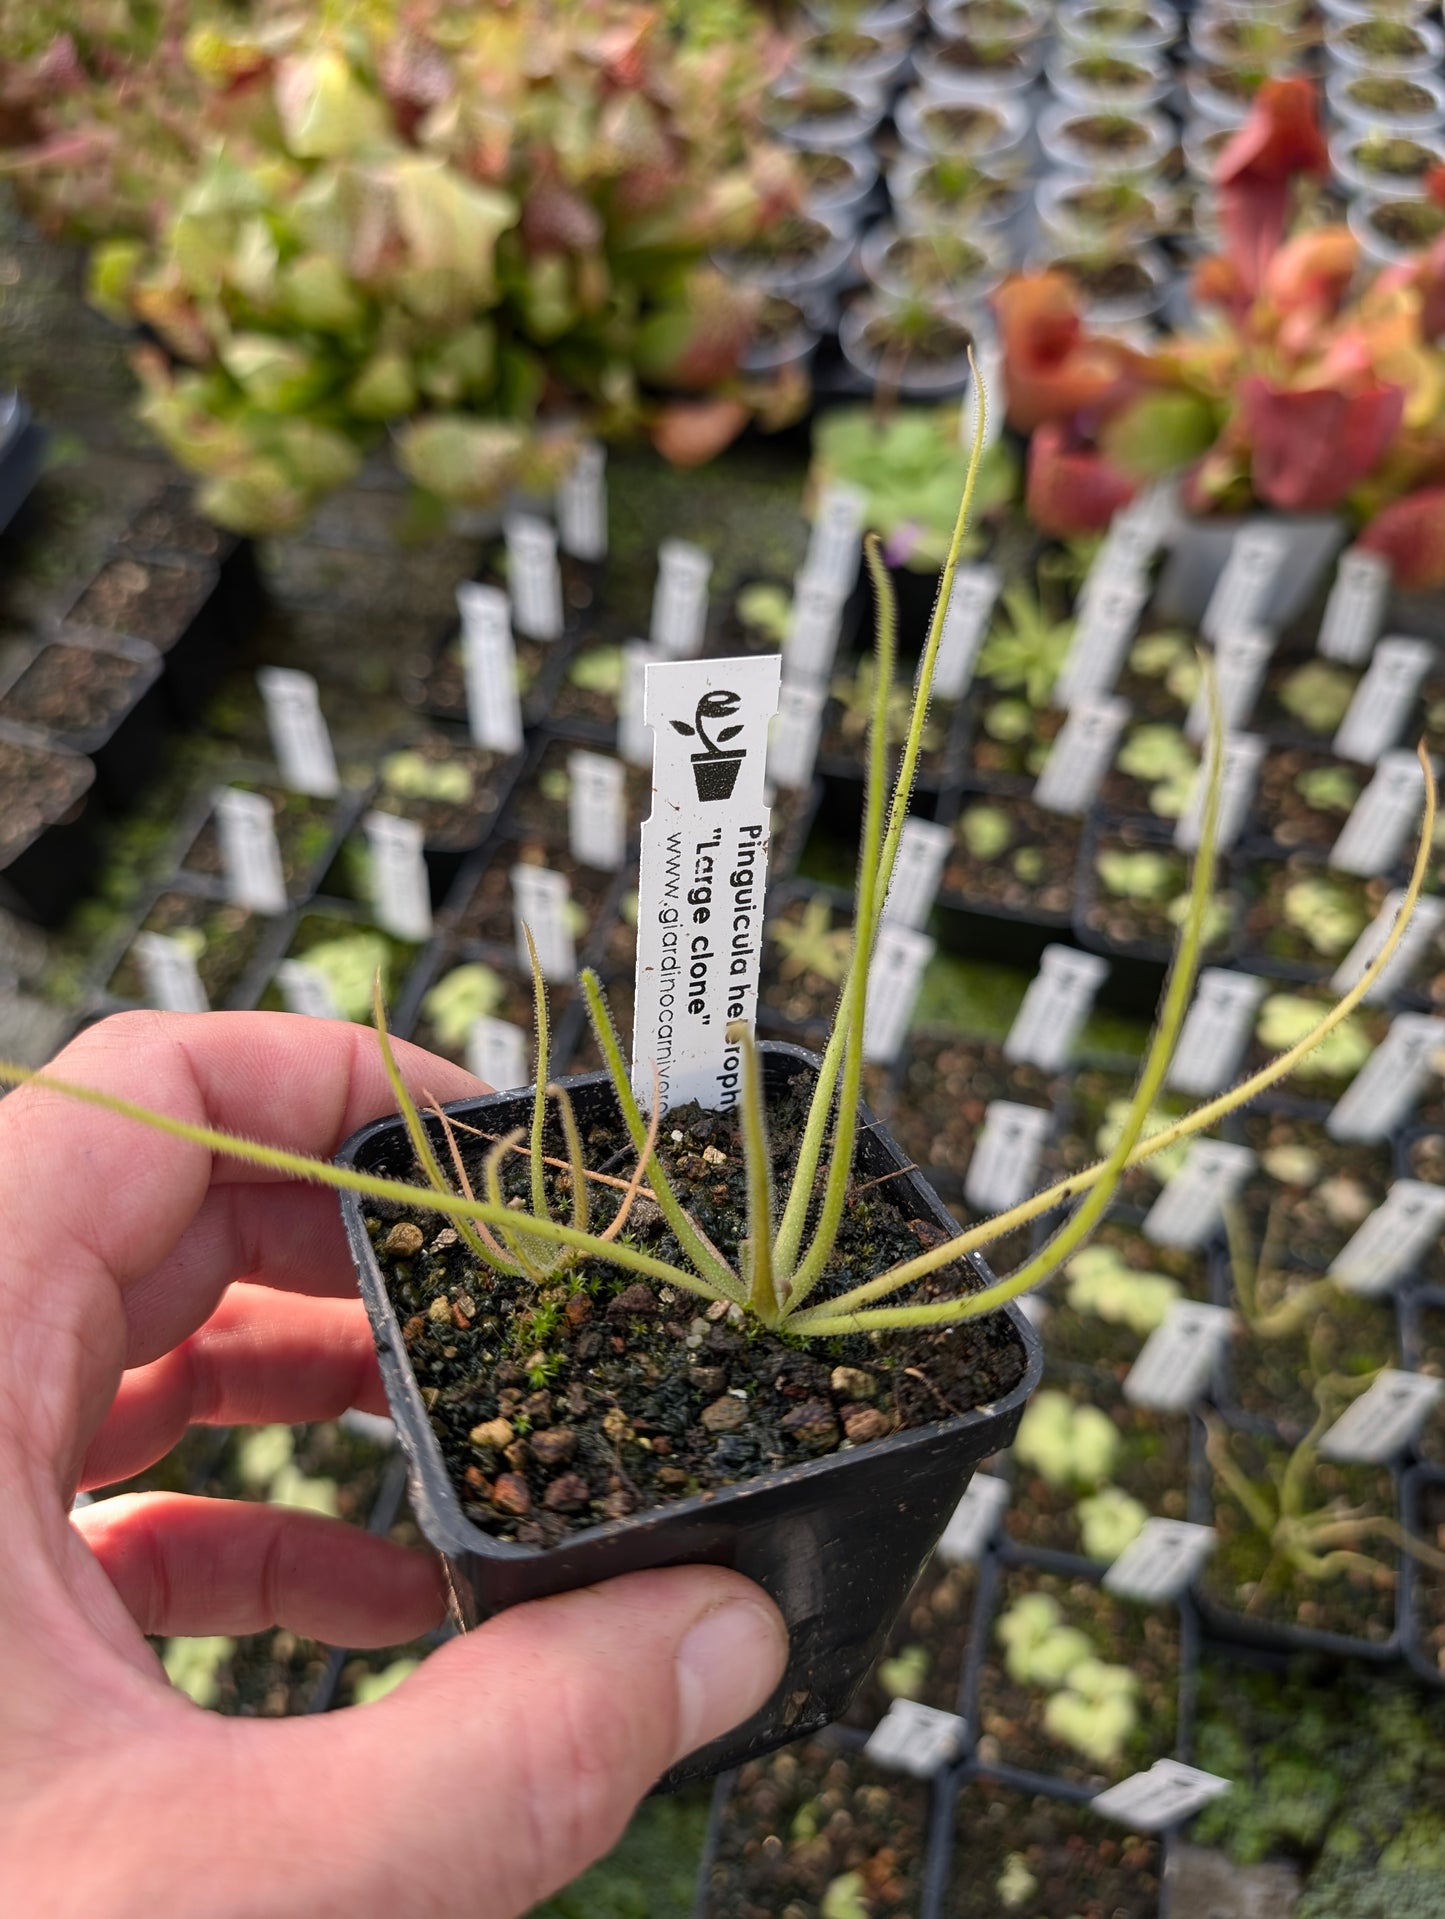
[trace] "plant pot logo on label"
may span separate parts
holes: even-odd
[[[725,689],[708,690],[697,702],[693,724],[674,719],[669,723],[680,736],[698,738],[703,749],[690,755],[697,798],[702,803],[725,802],[732,797],[747,748],[728,748],[725,743],[737,737],[744,730],[740,723],[723,726],[715,735],[708,729],[719,721],[730,720],[740,707],[741,699],[737,692]]]

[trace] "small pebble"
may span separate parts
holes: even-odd
[[[843,1420],[843,1430],[849,1441],[857,1444],[882,1438],[892,1430],[892,1422],[888,1415],[876,1408],[859,1408],[845,1413]]]
[[[528,1396],[522,1403],[522,1411],[531,1422],[538,1423],[549,1421],[552,1413],[552,1396],[547,1390],[541,1389]]]
[[[712,1145],[708,1145],[703,1149],[702,1158],[707,1164],[715,1166],[727,1165],[728,1161],[727,1155]]]
[[[400,1258],[409,1258],[420,1252],[424,1243],[424,1235],[419,1227],[411,1222],[402,1221],[397,1223],[391,1228],[383,1245],[383,1250],[386,1254]]]
[[[833,1393],[848,1400],[864,1400],[874,1398],[877,1388],[873,1376],[858,1368],[841,1365],[834,1368],[830,1377],[830,1387]]]
[[[577,1294],[569,1298],[564,1309],[564,1314],[569,1325],[575,1327],[585,1323],[592,1316],[593,1306],[591,1299],[584,1294]]]
[[[703,1409],[699,1416],[701,1424],[710,1432],[717,1434],[739,1431],[748,1421],[748,1408],[746,1402],[725,1393]]]
[[[427,1317],[437,1326],[452,1327],[454,1323],[451,1302],[446,1296],[439,1296],[430,1303],[427,1310]]]
[[[542,1503],[549,1511],[574,1512],[582,1510],[590,1501],[590,1488],[581,1475],[568,1472],[555,1480],[548,1486]]]
[[[506,1418],[497,1418],[478,1425],[469,1431],[469,1439],[473,1445],[493,1448],[501,1452],[515,1439],[515,1429]]]
[[[500,1512],[516,1516],[523,1516],[531,1510],[531,1495],[525,1480],[514,1474],[508,1473],[500,1476],[496,1482],[492,1497],[493,1503]]]
[[[575,1433],[564,1427],[556,1427],[532,1434],[530,1441],[533,1456],[543,1467],[550,1468],[564,1464],[572,1458],[576,1452],[577,1440]]]
[[[609,1318],[634,1317],[656,1317],[659,1311],[659,1301],[651,1289],[639,1283],[628,1287],[609,1303],[607,1313]]]
[[[839,1427],[832,1407],[821,1401],[808,1401],[786,1414],[780,1422],[781,1429],[807,1448],[823,1451],[835,1446],[839,1438]]]

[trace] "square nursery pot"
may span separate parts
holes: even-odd
[[[36,423],[29,407],[17,394],[11,394],[0,408],[0,532],[8,527],[29,497],[41,470],[48,437],[44,429]]]
[[[155,775],[165,743],[168,714],[161,682],[162,660],[150,643],[73,628],[63,628],[53,635],[13,679],[0,700],[0,717],[43,729],[57,745],[94,760],[98,789],[109,805],[124,811]]]
[[[89,759],[51,744],[42,733],[0,722],[0,791],[5,792],[4,830],[0,832],[0,906],[48,926],[58,924],[75,900],[85,892],[97,861],[96,808],[92,793],[96,772]]]
[[[1278,629],[1304,614],[1345,536],[1344,523],[1336,516],[1299,517],[1260,515],[1250,519],[1223,517],[1216,519],[1186,519],[1176,533],[1159,582],[1154,610],[1159,620],[1184,622],[1197,628],[1231,552],[1235,537],[1245,526],[1266,523],[1289,533],[1289,551],[1258,611],[1258,623]]]
[[[166,694],[175,718],[186,724],[198,724],[215,689],[234,660],[235,626],[224,616],[218,563],[135,557],[122,552],[109,557],[66,615],[75,624],[151,643],[163,657]]]
[[[425,1536],[445,1557],[456,1609],[465,1628],[511,1606],[638,1570],[694,1563],[726,1565],[753,1579],[773,1597],[787,1621],[791,1650],[788,1668],[772,1697],[747,1722],[679,1763],[659,1782],[666,1789],[707,1777],[818,1729],[841,1714],[881,1648],[891,1625],[978,1463],[1010,1441],[1043,1366],[1038,1335],[1013,1306],[1005,1308],[1024,1368],[1018,1384],[1001,1400],[959,1416],[576,1533],[549,1548],[533,1548],[491,1537],[466,1519],[449,1479],[365,1225],[360,1195],[342,1194],[342,1212],[401,1445],[411,1462],[413,1506]],[[920,1216],[952,1233],[957,1223],[864,1108],[857,1167],[870,1178],[895,1172]],[[404,1177],[413,1161],[403,1122],[395,1116],[364,1127],[343,1147],[338,1164]],[[446,1109],[466,1121],[508,1128],[531,1113],[531,1093],[482,1097]],[[589,1116],[615,1111],[609,1079],[597,1072],[566,1081],[585,1133]],[[817,1071],[817,1057],[791,1045],[763,1044],[766,1083],[772,1093],[800,1069]],[[989,1270],[975,1260],[981,1282]]]

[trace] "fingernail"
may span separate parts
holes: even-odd
[[[780,1677],[786,1656],[786,1638],[778,1615],[772,1608],[748,1600],[721,1604],[704,1615],[684,1636],[677,1653],[678,1761],[749,1716],[769,1695]]]

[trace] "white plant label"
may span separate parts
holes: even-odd
[[[1102,1582],[1104,1589],[1117,1596],[1147,1604],[1167,1603],[1176,1600],[1194,1580],[1218,1541],[1212,1527],[1152,1516],[1110,1567]]]
[[[1051,696],[1055,705],[1071,707],[1084,697],[1107,695],[1113,689],[1148,596],[1148,581],[1141,575],[1112,571],[1099,575],[1096,561],[1081,595],[1077,621],[1069,650]]]
[[[1422,895],[1395,951],[1364,997],[1367,1003],[1384,1003],[1407,984],[1409,978],[1445,918],[1445,898]],[[1394,889],[1387,896],[1373,922],[1362,933],[1331,979],[1331,991],[1340,996],[1352,989],[1378,955],[1390,933],[1406,896],[1404,889]]]
[[[627,827],[625,797],[626,770],[620,759],[579,749],[568,757],[569,789],[568,798],[570,851],[580,864],[604,871],[619,871],[626,857]]]
[[[1129,575],[1145,573],[1158,551],[1173,537],[1179,518],[1177,490],[1173,483],[1164,480],[1148,488],[1114,515],[1092,570]]]
[[[519,966],[530,975],[530,959],[525,929],[530,929],[543,978],[550,983],[570,982],[577,969],[571,914],[570,886],[564,874],[539,866],[518,862],[511,870],[516,949]]]
[[[1368,1215],[1332,1263],[1329,1276],[1346,1290],[1367,1296],[1387,1293],[1415,1268],[1422,1256],[1445,1227],[1445,1189],[1419,1180],[1399,1179],[1392,1183],[1383,1202]]]
[[[809,577],[830,583],[839,596],[845,598],[851,593],[859,572],[866,497],[859,489],[839,483],[823,487],[817,500],[804,567]]]
[[[1194,1251],[1211,1237],[1221,1221],[1223,1208],[1233,1200],[1257,1163],[1254,1151],[1230,1142],[1206,1139],[1193,1141],[1181,1166],[1168,1178],[1140,1228],[1154,1244]]]
[[[1415,754],[1402,749],[1381,754],[1371,781],[1358,798],[1330,854],[1329,865],[1365,878],[1388,871],[1398,863],[1403,850],[1420,817],[1424,789],[1423,770]]]
[[[607,557],[608,543],[605,448],[595,442],[586,442],[579,448],[572,467],[557,490],[556,505],[560,543],[563,551],[574,558],[587,562],[599,562]]]
[[[1224,1346],[1232,1332],[1233,1316],[1228,1308],[1184,1299],[1175,1301],[1162,1322],[1151,1332],[1123,1383],[1124,1396],[1133,1404],[1163,1411],[1183,1411],[1195,1404],[1209,1387]]]
[[[1193,1097],[1207,1097],[1220,1091],[1237,1075],[1249,1041],[1257,1009],[1268,985],[1263,978],[1218,968],[1202,969],[1167,1077],[1168,1086]]]
[[[885,1769],[903,1772],[921,1780],[928,1780],[962,1755],[966,1736],[965,1721],[958,1716],[910,1699],[895,1699],[862,1748],[866,1758]]]
[[[1277,578],[1289,558],[1289,534],[1267,522],[1254,522],[1242,528],[1237,534],[1204,613],[1201,624],[1202,636],[1216,644],[1227,633],[1257,625]]]
[[[771,815],[765,792],[769,723],[779,701],[780,661],[777,655],[743,659],[659,663],[646,669],[646,717],[654,736],[653,809],[642,827],[632,1081],[639,1103],[652,1108],[655,1075],[663,1109],[695,1099],[707,1110],[729,1110],[737,1104],[741,1083],[740,1052],[726,1037],[730,1024],[755,1025]]]
[[[327,1019],[340,1019],[341,1015],[329,982],[319,969],[302,959],[282,959],[276,968],[276,978],[288,1011],[308,1017]]]
[[[475,745],[507,756],[520,751],[523,741],[523,725],[509,603],[506,594],[496,587],[469,582],[458,587],[456,596],[461,624],[461,645],[470,734]]]
[[[184,941],[158,933],[142,931],[135,936],[131,949],[141,971],[146,1003],[159,1010],[200,1014],[209,1010],[208,1000],[199,974],[195,955]]]
[[[1090,1803],[1092,1810],[1134,1832],[1156,1833],[1185,1821],[1216,1797],[1232,1789],[1230,1781],[1172,1759],[1162,1757],[1145,1772],[1138,1773],[1095,1796]]]
[[[1095,800],[1116,751],[1119,739],[1132,710],[1126,701],[1112,696],[1085,695],[1073,703],[1037,780],[1032,797],[1041,808],[1063,815],[1082,816]]]
[[[813,777],[828,692],[825,684],[804,680],[791,680],[782,682],[777,704],[777,716],[771,728],[767,753],[767,774],[772,784],[783,790],[796,791],[806,787]]]
[[[1234,629],[1221,636],[1215,648],[1215,680],[1222,725],[1226,735],[1241,731],[1253,712],[1276,638],[1267,628]],[[1202,683],[1188,711],[1184,730],[1187,738],[1196,742],[1206,740],[1209,730],[1209,706],[1205,688]]]
[[[1434,648],[1426,641],[1394,637],[1378,641],[1369,667],[1358,686],[1335,737],[1332,749],[1341,756],[1372,765],[1399,741],[1421,685],[1435,658]]]
[[[702,651],[706,632],[709,584],[712,567],[711,555],[695,544],[678,539],[663,540],[658,551],[658,571],[651,610],[650,641],[659,656],[666,659],[693,659]]]
[[[1404,1012],[1395,1017],[1389,1031],[1329,1113],[1325,1127],[1333,1139],[1352,1141],[1373,1141],[1382,1139],[1409,1116],[1434,1066],[1435,1057],[1445,1043],[1445,1018]]]
[[[1386,1367],[1323,1435],[1318,1445],[1321,1456],[1337,1461],[1377,1464],[1387,1463],[1411,1443],[1445,1388],[1444,1378]]]
[[[885,922],[879,927],[869,968],[864,1035],[864,1057],[872,1063],[890,1063],[898,1058],[905,1041],[924,974],[936,951],[936,942],[925,933],[902,924]]]
[[[227,895],[231,902],[262,914],[277,914],[287,909],[287,899],[283,866],[275,828],[274,808],[264,795],[237,788],[221,788],[215,794],[215,817]]]
[[[1038,1169],[1051,1118],[1049,1110],[1007,1100],[994,1100],[986,1106],[983,1125],[971,1156],[963,1194],[969,1206],[984,1212],[1004,1211],[1030,1196],[1037,1185]]]
[[[419,822],[377,811],[368,814],[363,823],[370,855],[373,907],[382,929],[401,940],[418,941],[430,938],[432,927],[430,886],[424,854],[424,829]]]
[[[831,583],[800,573],[795,578],[789,627],[782,651],[784,663],[789,678],[825,680],[831,672],[839,640],[844,603]]]
[[[995,568],[985,565],[960,566],[956,571],[935,661],[933,693],[940,698],[960,699],[971,681],[976,660],[1001,588],[1001,577]]]
[[[290,668],[262,667],[256,677],[262,695],[272,747],[284,783],[290,790],[321,798],[335,797],[341,787],[331,738],[320,708],[318,684],[311,675]]]
[[[623,665],[618,714],[618,743],[620,756],[629,765],[647,767],[652,760],[652,738],[645,716],[645,678],[648,665],[659,657],[645,641],[631,639],[622,649]]]
[[[504,525],[511,602],[516,629],[531,639],[549,643],[561,638],[565,626],[561,578],[558,562],[556,530],[546,521],[534,515],[517,513],[508,515]]]
[[[1010,1489],[1006,1480],[991,1473],[981,1472],[975,1475],[951,1516],[938,1542],[937,1556],[949,1565],[974,1564],[983,1556],[991,1542],[1009,1502]]]
[[[529,1048],[528,1035],[515,1023],[490,1016],[482,1016],[477,1019],[469,1030],[466,1043],[466,1062],[468,1071],[498,1092],[512,1091],[526,1087],[530,1078],[528,1066]]]
[[[1217,823],[1217,847],[1222,851],[1234,846],[1253,800],[1258,774],[1267,743],[1257,735],[1236,733],[1224,738],[1222,749],[1222,765]],[[1194,783],[1190,804],[1176,826],[1175,845],[1192,852],[1199,846],[1207,794],[1207,779],[1203,768]]]
[[[1048,1072],[1058,1071],[1067,1063],[1080,1032],[1089,1015],[1095,995],[1109,969],[1105,959],[1061,945],[1049,945],[1041,955],[1040,970],[1027,989],[1003,1049],[1006,1057],[1016,1063],[1030,1063]]]
[[[919,928],[925,924],[934,901],[952,842],[952,830],[944,825],[910,815],[903,824],[884,910],[884,920],[900,926]]]
[[[1378,554],[1352,547],[1343,552],[1323,615],[1317,645],[1320,655],[1350,665],[1367,659],[1381,628],[1390,587],[1390,569],[1387,561]]]

